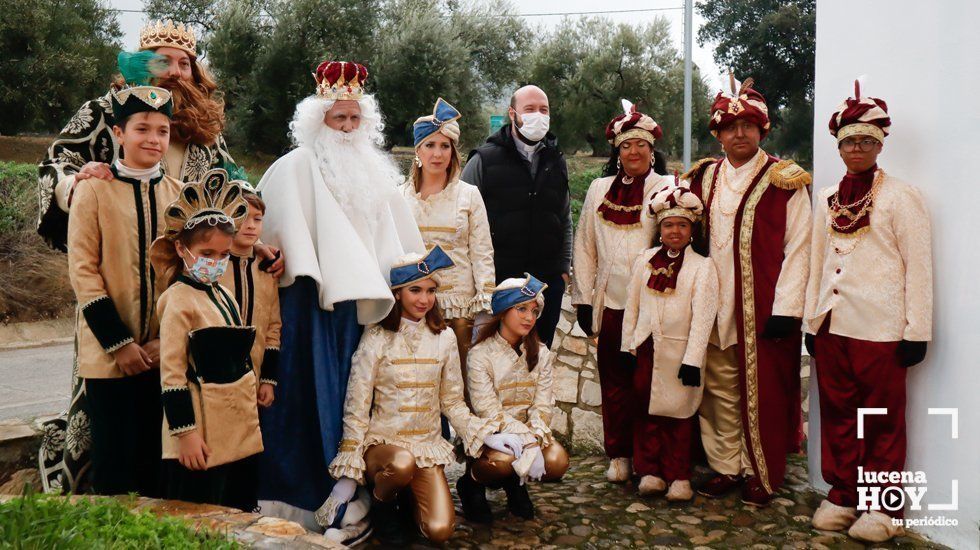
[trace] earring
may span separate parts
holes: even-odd
[[[620,170],[622,170],[622,163],[620,158],[617,158],[617,162],[616,163],[618,172]]]
[[[422,162],[420,158],[416,155],[414,159],[414,161],[417,167],[421,168],[422,166]]]

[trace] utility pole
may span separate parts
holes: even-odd
[[[684,125],[683,152],[683,164],[685,170],[689,169],[691,164],[692,123],[692,42],[693,0],[685,0],[684,15]]]

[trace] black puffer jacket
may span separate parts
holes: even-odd
[[[549,133],[544,140],[544,146],[538,153],[536,172],[532,177],[531,165],[516,147],[510,125],[506,125],[470,154],[470,159],[479,155],[480,173],[476,178],[486,205],[494,248],[496,277],[498,282],[510,277],[521,277],[527,271],[538,277],[552,277],[568,271],[566,233],[570,212],[570,203],[567,167],[562,152],[558,149],[556,137]]]

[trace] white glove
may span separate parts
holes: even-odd
[[[516,458],[520,457],[523,446],[522,439],[517,435],[509,433],[500,433],[498,434],[492,434],[486,437],[484,441],[484,445],[495,450],[512,455]]]
[[[347,477],[341,477],[335,484],[330,494],[322,506],[315,512],[314,517],[315,521],[322,527],[329,527],[333,522],[340,506],[350,501],[353,497],[357,488],[357,483],[354,479]]]
[[[534,481],[540,481],[545,473],[545,461],[540,447],[534,447],[529,450],[528,453],[533,453],[534,457],[528,472],[528,478]]]

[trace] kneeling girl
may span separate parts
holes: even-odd
[[[456,484],[466,518],[478,523],[490,523],[492,516],[486,497],[485,487],[502,488],[506,491],[508,511],[519,517],[531,520],[534,516],[534,509],[524,482],[528,480],[558,481],[569,468],[569,457],[564,448],[554,438],[549,427],[554,407],[552,353],[538,338],[535,326],[544,304],[543,292],[547,285],[529,275],[525,278],[509,278],[495,288],[491,301],[493,317],[481,330],[468,358],[467,389],[474,412],[481,417],[501,421],[506,431],[518,434],[522,441],[522,452],[520,458],[491,449],[485,449],[477,459],[470,462],[466,472]]]
[[[454,506],[443,467],[454,460],[453,446],[441,435],[440,415],[444,415],[463,440],[466,454],[477,457],[484,445],[504,451],[520,452],[520,438],[510,434],[494,434],[502,428],[501,422],[472,415],[465,402],[456,338],[443,319],[436,302],[437,274],[454,264],[438,245],[424,257],[414,253],[403,257],[389,272],[396,304],[386,320],[365,330],[353,359],[344,412],[344,433],[338,453],[328,469],[339,480],[327,501],[346,502],[353,496],[356,483],[372,486],[372,522],[377,536],[388,545],[405,545],[416,524],[424,537],[439,544],[449,539],[455,527]]]

